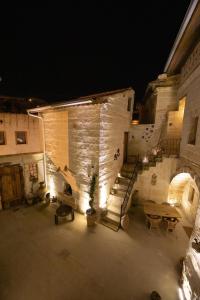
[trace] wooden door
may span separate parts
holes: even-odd
[[[23,171],[22,167],[18,165],[10,165],[12,166],[8,166],[2,167],[0,169],[0,189],[1,199],[3,207],[8,207],[15,204],[21,203],[21,202],[24,197]]]
[[[126,163],[127,162],[128,150],[128,137],[129,133],[128,132],[124,132],[124,145],[123,158],[123,162]]]

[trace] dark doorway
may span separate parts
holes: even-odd
[[[123,158],[123,162],[126,163],[127,162],[128,150],[128,139],[129,133],[128,132],[124,132],[124,145]]]
[[[19,165],[12,165],[8,166],[0,167],[0,192],[2,204],[3,208],[8,208],[15,205],[20,204],[24,198],[24,188],[23,171],[22,167]]]

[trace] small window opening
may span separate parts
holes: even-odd
[[[196,141],[196,136],[198,124],[198,121],[199,117],[196,117],[192,119],[190,130],[188,141],[188,145],[189,144],[195,145]]]
[[[4,131],[0,131],[0,145],[5,145],[6,144],[5,137],[5,132]]]

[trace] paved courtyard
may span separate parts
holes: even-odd
[[[56,226],[54,224],[54,217],[55,207],[51,206],[43,209],[38,205],[30,207],[4,211],[0,211],[0,300],[76,300],[83,299],[92,300],[100,299],[119,300],[142,300],[149,299],[149,295],[152,290],[157,290],[161,295],[163,300],[178,300],[178,261],[185,253],[188,242],[188,238],[180,223],[175,233],[167,233],[160,231],[150,231],[146,228],[141,208],[136,208],[131,215],[130,229],[128,233],[121,230],[117,233],[99,224],[94,228],[88,229],[84,215],[76,214],[75,221]]]

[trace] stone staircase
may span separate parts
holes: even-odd
[[[130,162],[132,163],[128,163],[124,164],[119,175],[118,175],[112,188],[111,191],[108,201],[107,206],[107,210],[106,215],[101,218],[101,223],[106,226],[116,231],[118,231],[120,227],[121,221],[122,211],[122,206],[124,202],[125,197],[130,197],[132,191],[133,185],[129,189],[130,185],[130,182],[133,175],[133,171],[135,167],[135,162]]]
[[[115,231],[118,231],[121,225],[121,218],[124,214],[129,203],[131,194],[132,194],[135,183],[139,174],[142,174],[143,171],[148,170],[152,167],[155,167],[157,162],[162,162],[163,158],[161,154],[155,155],[150,155],[147,163],[138,162],[137,156],[128,156],[128,162],[123,165],[120,173],[117,177],[113,186],[111,190],[107,204],[107,208],[106,215],[102,216],[100,223],[104,225]]]

